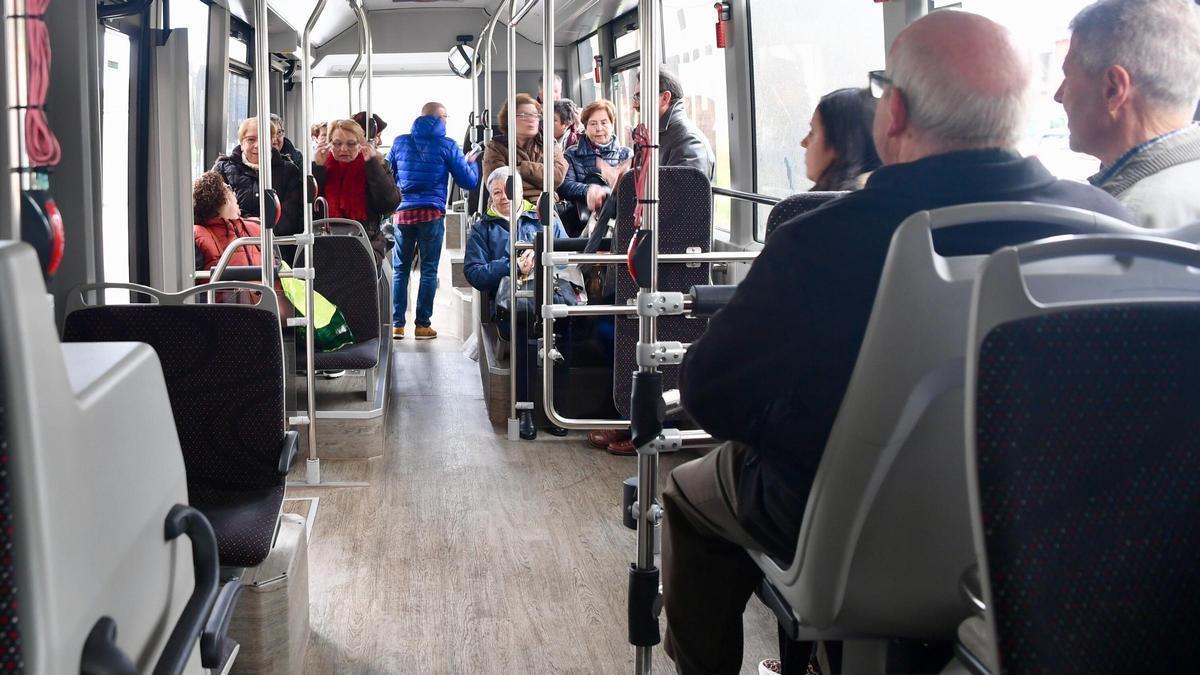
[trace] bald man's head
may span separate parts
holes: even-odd
[[[446,114],[446,109],[444,105],[438,102],[428,102],[423,107],[421,111],[421,116],[432,116],[445,118]]]
[[[903,99],[879,106],[884,121],[877,119],[876,142],[885,161],[898,161],[883,155],[906,134],[908,142],[943,151],[988,147],[1011,148],[1017,144],[1026,121],[1031,84],[1031,67],[1005,28],[981,16],[959,11],[942,10],[933,13],[913,23],[898,36],[889,53],[889,76]],[[888,128],[881,129],[881,122],[888,122]],[[894,98],[889,90],[884,99]]]

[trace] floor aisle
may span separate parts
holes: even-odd
[[[632,672],[632,649],[626,642],[625,600],[628,562],[634,557],[635,537],[619,523],[620,482],[636,471],[635,460],[592,450],[580,436],[559,440],[544,434],[537,442],[511,443],[487,421],[477,366],[459,353],[460,341],[446,335],[431,342],[397,341],[385,456],[370,461],[325,463],[325,480],[369,480],[371,487],[351,489],[291,489],[288,496],[321,498],[309,551],[312,634],[304,672],[311,675],[572,673],[621,675]],[[757,660],[776,653],[774,619],[753,599],[748,610],[744,673],[756,673]],[[655,655],[655,673],[675,672],[660,648]],[[664,456],[663,474],[688,456]]]

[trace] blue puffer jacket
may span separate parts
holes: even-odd
[[[410,134],[402,135],[395,139],[386,159],[404,196],[400,210],[422,207],[432,207],[444,210],[446,206],[449,174],[452,174],[459,185],[468,189],[474,189],[479,183],[479,173],[476,164],[467,162],[459,146],[446,136],[445,123],[437,116],[422,116],[415,120]]]
[[[575,201],[582,201],[586,196],[589,185],[583,181],[589,173],[598,173],[596,162],[597,158],[602,159],[610,166],[614,167],[630,159],[633,153],[631,149],[620,145],[615,138],[603,146],[596,146],[585,136],[581,136],[579,142],[566,150],[565,154],[569,167],[565,180],[559,189],[560,196]]]
[[[483,292],[495,292],[502,279],[510,274],[509,253],[509,223],[505,218],[495,214],[495,210],[489,210],[485,216],[473,225],[464,253],[463,272],[471,286]],[[518,241],[532,242],[543,227],[530,203],[525,202],[524,206],[529,207],[518,217]],[[555,239],[565,238],[566,234],[560,223],[555,220]]]

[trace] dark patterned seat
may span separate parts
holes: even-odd
[[[797,216],[810,212],[847,193],[838,191],[818,191],[800,193],[790,196],[782,200],[771,209],[766,226],[765,238],[769,238],[776,228]]]
[[[318,370],[369,369],[378,366],[378,340],[383,319],[380,315],[379,269],[371,252],[359,237],[339,235],[317,236],[314,242],[316,276],[313,288],[340,309],[355,339],[355,345],[335,352],[316,352],[315,365]],[[370,351],[360,346],[368,343],[374,345]]]
[[[1200,592],[1200,417],[1197,413],[1200,390],[1200,308],[1196,303],[1145,303],[1073,308],[1000,324],[985,335],[978,355],[975,445],[978,502],[991,593],[986,593],[1002,671],[1014,675],[1035,673],[1200,673],[1200,644],[1195,639]]]
[[[70,342],[145,342],[155,349],[161,362],[186,467],[190,503],[210,519],[218,537],[222,565],[246,567],[259,565],[270,549],[283,496],[285,475],[279,471],[280,458],[289,434],[285,426],[282,345],[277,314],[264,308],[241,305],[138,305],[85,307],[68,314],[63,339]]]
[[[14,538],[15,534],[15,524],[9,475],[7,471],[0,471],[0,550],[5,551],[0,563],[0,673],[20,673],[25,671],[21,627],[18,620],[19,592],[16,577],[16,566]],[[8,423],[8,407],[6,403],[6,390],[2,358],[0,360],[0,465],[9,466]]]
[[[658,251],[665,253],[710,252],[712,244],[711,184],[703,173],[694,168],[668,166],[659,169],[659,212]],[[637,317],[616,317],[613,383],[613,400],[619,413],[628,419],[632,384],[631,373],[637,369],[636,353],[639,331]],[[634,234],[634,212],[636,197],[633,174],[629,173],[619,183],[616,191],[617,211],[613,228],[613,251],[625,252]],[[672,264],[660,266],[658,285],[659,291],[687,293],[691,287],[711,283],[709,265],[690,266]],[[661,341],[695,342],[707,327],[707,320],[676,316],[658,318],[657,337]],[[615,304],[622,305],[637,296],[638,287],[624,265],[611,266],[617,272]],[[664,390],[677,389],[679,372],[677,367],[662,368]]]

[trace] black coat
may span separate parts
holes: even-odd
[[[299,168],[277,151],[272,150],[272,173],[273,187],[279,197],[282,212],[280,221],[273,231],[279,235],[289,235],[299,233],[303,226],[302,180]],[[243,161],[241,145],[234,147],[229,155],[218,158],[213,169],[221,173],[227,183],[236,194],[242,217],[259,217],[259,184],[258,171],[247,166]]]
[[[789,561],[794,552],[811,485],[858,356],[893,233],[904,219],[918,211],[974,202],[1024,201],[1080,207],[1132,222],[1132,216],[1108,194],[1085,184],[1057,180],[1036,160],[996,149],[945,154],[877,169],[864,188],[783,224],[774,232],[726,308],[712,318],[704,335],[689,348],[682,366],[680,386],[685,408],[701,426],[718,438],[743,442],[752,447],[738,479],[736,508],[739,522],[771,553]],[[985,254],[1001,248],[1049,236],[1075,233],[1066,228],[1026,223],[963,226],[935,232],[935,247],[942,256]]]

